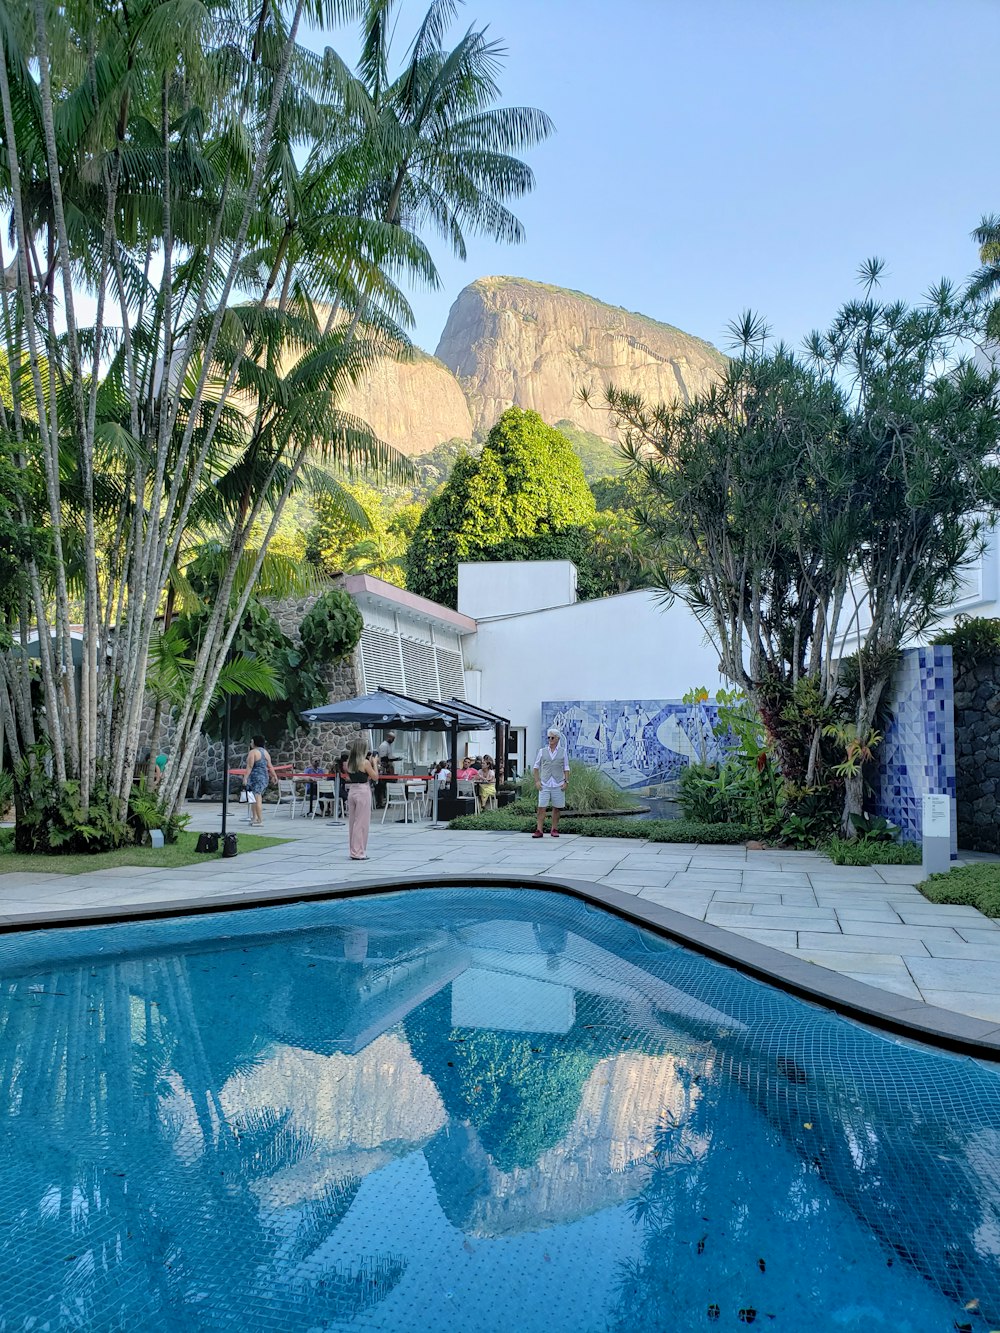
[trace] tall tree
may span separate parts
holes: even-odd
[[[442,492],[429,503],[413,535],[406,557],[407,588],[450,606],[457,604],[457,562],[491,558],[501,544],[563,532],[589,520],[596,509],[580,461],[565,438],[536,414],[513,407],[504,413],[491,431],[479,457],[460,455]],[[512,558],[525,558],[522,552]]]
[[[836,704],[844,724],[846,813],[861,813],[863,799],[862,760],[876,742],[875,717],[903,645],[924,632],[953,598],[964,572],[983,549],[984,523],[1000,507],[1000,474],[993,460],[1000,432],[996,374],[985,375],[961,355],[975,332],[961,295],[942,285],[919,309],[875,299],[880,265],[874,261],[863,269],[864,298],[844,305],[827,333],[810,335],[803,359],[783,347],[770,348],[761,322],[748,316],[738,330],[738,353],[715,386],[689,403],[648,407],[633,395],[611,388],[606,396],[626,435],[626,449],[647,497],[641,524],[660,557],[662,587],[688,604],[716,637],[723,672],[748,693],[775,739],[784,775],[797,783],[816,781],[822,725]],[[840,666],[847,656],[855,663],[848,680]]]
[[[5,627],[19,647],[2,655],[0,712],[15,758],[39,764],[44,743],[56,781],[79,778],[84,810],[97,789],[117,803],[127,798],[139,740],[147,666],[165,599],[195,535],[219,542],[218,590],[195,656],[162,789],[169,804],[179,800],[213,693],[287,499],[307,476],[312,460],[403,475],[408,466],[337,406],[340,397],[378,357],[406,350],[402,327],[412,318],[400,282],[438,280],[419,227],[444,227],[453,241],[467,225],[513,240],[520,234],[503,203],[530,188],[530,171],[502,153],[548,132],[541,114],[495,108],[499,48],[473,32],[451,53],[441,43],[453,5],[431,5],[397,85],[375,71],[388,61],[388,5],[375,0],[267,0],[248,8],[223,0],[193,6],[174,0],[54,7],[38,2],[0,15],[0,194],[11,215],[14,256],[1,253],[0,318],[11,379],[10,402],[0,402],[0,426],[15,472],[41,471],[45,490],[5,484],[21,531],[44,537],[26,544],[23,595],[6,612]],[[332,50],[319,57],[297,43],[303,17],[321,25],[361,18],[365,49],[357,77]],[[317,319],[315,299],[333,303],[342,319]],[[82,621],[82,666],[74,669],[74,621]]]

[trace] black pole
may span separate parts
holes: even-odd
[[[222,823],[222,836],[224,840],[227,832],[227,817],[228,811],[230,779],[229,775],[230,755],[231,695],[227,693],[225,706],[223,744],[223,767],[224,773]]]
[[[457,797],[458,740],[458,717],[453,717],[451,724],[451,780],[449,794],[453,800]]]

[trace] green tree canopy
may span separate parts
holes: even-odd
[[[587,522],[595,513],[594,499],[586,483],[579,458],[563,435],[545,423],[536,413],[514,407],[506,411],[490,432],[480,456],[460,455],[443,490],[428,505],[416,529],[406,559],[407,586],[415,592],[454,608],[457,600],[457,568],[459,561],[491,559],[503,543],[561,533]]]
[[[648,408],[638,397],[613,388],[608,394],[646,498],[640,527],[660,561],[660,584],[688,604],[713,632],[724,672],[747,693],[775,739],[783,773],[798,782],[815,780],[824,712],[836,704],[843,726],[829,725],[845,752],[846,813],[860,813],[863,795],[861,764],[878,740],[873,724],[903,643],[926,630],[954,596],[969,565],[983,550],[986,520],[1000,504],[1000,472],[994,463],[1000,428],[996,373],[985,375],[963,356],[977,330],[964,298],[943,284],[918,309],[875,299],[880,263],[873,261],[864,268],[865,296],[842,307],[828,331],[809,336],[805,358],[768,343],[764,324],[748,315],[736,329],[741,351],[710,389],[689,402]],[[850,677],[840,666],[854,652]]]

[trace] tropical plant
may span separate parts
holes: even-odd
[[[996,656],[1000,651],[1000,618],[975,616],[962,614],[957,616],[953,627],[940,632],[931,639],[931,644],[951,646],[955,661],[962,663],[970,663]]]
[[[352,653],[362,635],[363,621],[355,603],[348,594],[339,589],[331,589],[322,595],[307,612],[299,626],[299,633],[305,659],[310,666],[321,669],[332,666]]]
[[[566,810],[580,815],[609,811],[626,811],[637,806],[639,801],[633,794],[620,788],[615,782],[598,768],[571,759],[566,791]],[[531,769],[520,776],[520,793],[512,808],[524,812],[534,812],[537,808],[537,794]]]
[[[165,844],[176,844],[180,832],[190,823],[191,816],[167,809],[155,790],[148,786],[144,776],[133,786],[129,799],[127,823],[133,831],[136,842],[141,842],[144,835],[159,829],[163,834]]]
[[[1,255],[0,320],[10,382],[9,402],[0,393],[0,436],[17,477],[0,476],[0,521],[13,518],[20,569],[14,598],[4,603],[0,713],[13,757],[34,771],[41,737],[57,785],[73,779],[84,816],[99,790],[120,818],[127,802],[142,727],[145,679],[164,613],[194,541],[217,540],[220,557],[215,589],[189,668],[189,691],[176,703],[172,746],[161,790],[166,805],[176,804],[287,499],[308,480],[314,461],[405,477],[409,466],[337,404],[379,358],[406,350],[402,327],[412,319],[400,282],[438,280],[420,230],[430,227],[464,254],[464,230],[517,241],[522,229],[506,204],[532,188],[531,172],[515,155],[550,132],[540,111],[497,106],[501,47],[474,27],[449,51],[443,41],[456,4],[436,0],[419,27],[398,76],[390,77],[394,0],[320,0],[178,6],[174,0],[138,0],[130,5],[23,6],[3,28],[0,64],[0,198],[9,212],[13,252]],[[363,46],[356,75],[332,50],[318,56],[297,42],[303,19],[321,25],[361,17]],[[82,662],[74,667],[74,624],[82,620]]]
[[[639,522],[655,552],[666,597],[680,597],[713,631],[724,673],[746,693],[766,725],[781,772],[791,782],[812,786],[821,774],[822,710],[834,707],[839,695],[838,662],[857,643],[856,691],[848,719],[860,743],[866,745],[902,644],[927,628],[953,596],[968,565],[982,550],[986,525],[1000,505],[1000,471],[993,460],[1000,431],[996,373],[984,373],[961,355],[978,326],[961,294],[942,283],[919,309],[876,299],[881,263],[873,260],[863,268],[864,297],[844,306],[827,332],[810,335],[804,358],[769,343],[766,325],[750,314],[733,330],[737,355],[712,387],[689,402],[649,407],[636,395],[611,387],[606,400],[625,436],[625,450],[645,497]],[[820,708],[805,736],[800,713],[789,726],[785,712],[805,679],[814,682]],[[863,778],[857,765],[844,778],[845,815],[863,810]]]

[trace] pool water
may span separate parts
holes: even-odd
[[[892,1040],[751,980],[585,904],[557,894],[512,889],[423,891],[119,926],[35,932],[0,939],[0,1330],[399,1330],[408,1333],[564,1333],[764,1329],[971,1333],[1000,1328],[1000,1072],[993,1066]]]

